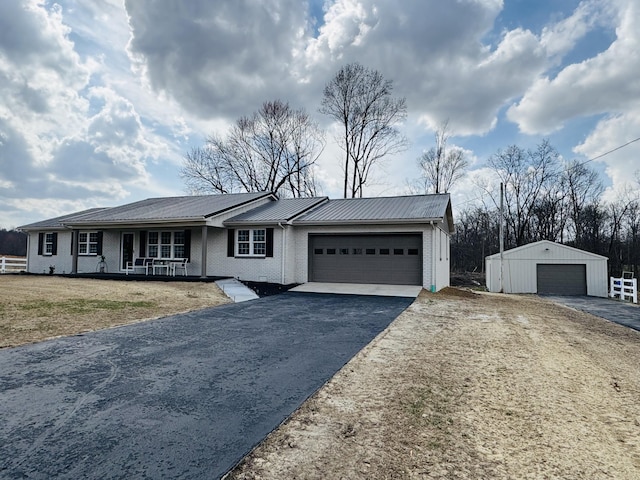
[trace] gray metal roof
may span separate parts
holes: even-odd
[[[131,222],[136,223],[154,221],[187,220],[201,220],[253,201],[260,198],[272,195],[271,193],[259,192],[257,193],[249,193],[174,197],[152,198],[100,211],[95,214],[64,222],[68,225],[116,223],[125,222]]]
[[[310,198],[302,198],[280,199],[258,207],[250,211],[231,218],[224,222],[225,225],[254,224],[274,224],[280,222],[288,222],[313,207],[327,201],[327,197],[312,197]]]
[[[329,200],[325,197],[286,199],[277,200],[272,193],[259,192],[255,193],[153,198],[111,208],[95,208],[19,227],[24,230],[64,228],[66,226],[82,226],[118,224],[201,220],[262,198],[272,197],[273,201],[227,220],[225,225],[250,224],[265,224],[283,222],[305,225],[324,224],[369,223],[422,222],[434,220],[447,222],[452,232],[453,226],[449,194],[411,196],[345,199]]]
[[[105,210],[105,208],[94,208],[78,212],[33,223],[18,227],[18,230],[32,230],[55,229],[61,229],[67,221],[74,219],[80,219]]]
[[[547,240],[539,240],[541,241],[534,242],[509,249],[503,252],[504,257],[507,258],[518,255],[528,250],[540,250],[537,247],[548,247],[547,252],[551,247],[555,247],[558,249],[573,252],[574,255],[579,256],[589,257],[597,259],[608,259],[608,257],[593,253],[560,243]],[[487,259],[500,259],[500,252],[484,257]],[[541,254],[537,251],[530,258],[539,258]]]
[[[310,211],[292,222],[296,224],[364,223],[389,223],[395,221],[405,222],[409,221],[444,220],[451,215],[450,198],[449,194],[436,194],[434,195],[426,195],[389,197],[341,199],[331,200]]]

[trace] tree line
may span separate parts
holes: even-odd
[[[608,257],[609,275],[620,276],[623,270],[638,273],[640,266],[640,201],[637,190],[623,191],[614,201],[606,201],[603,197],[604,189],[598,173],[585,162],[563,162],[555,148],[546,140],[529,151],[514,144],[492,155],[487,163],[504,187],[504,246],[508,249],[540,240],[550,240]],[[484,257],[499,251],[500,194],[498,186],[476,183],[482,200],[461,210],[456,221],[456,231],[452,237],[452,269],[456,271],[484,271]],[[636,180],[640,185],[640,174],[636,173]]]
[[[0,231],[0,255],[26,256],[27,238],[27,234],[13,230],[7,230],[3,228]]]

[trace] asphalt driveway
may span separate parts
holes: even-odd
[[[597,297],[577,296],[573,297],[553,296],[544,296],[553,301],[591,314],[605,319],[631,328],[640,331],[640,308],[636,305],[624,301],[607,298]]]
[[[0,478],[217,478],[224,474],[406,308],[414,298],[298,293],[288,293],[237,304],[232,304],[143,323],[9,349],[0,350]]]

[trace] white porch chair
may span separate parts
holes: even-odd
[[[184,276],[188,276],[188,263],[189,263],[188,259],[184,258],[180,259],[176,259],[172,261],[170,266],[171,270],[171,275],[174,276],[176,275],[176,270],[178,269],[182,269],[183,271]]]
[[[137,258],[132,262],[130,261],[126,263],[125,268],[125,273],[127,276],[130,272],[135,274],[137,270],[142,270],[148,276],[150,263],[153,260],[142,257],[139,258]]]

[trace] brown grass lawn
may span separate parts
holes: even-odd
[[[48,338],[75,334],[127,324],[226,303],[230,301],[214,283],[172,282],[146,282],[64,278],[55,276],[0,275],[0,348],[20,345],[44,340]]]

